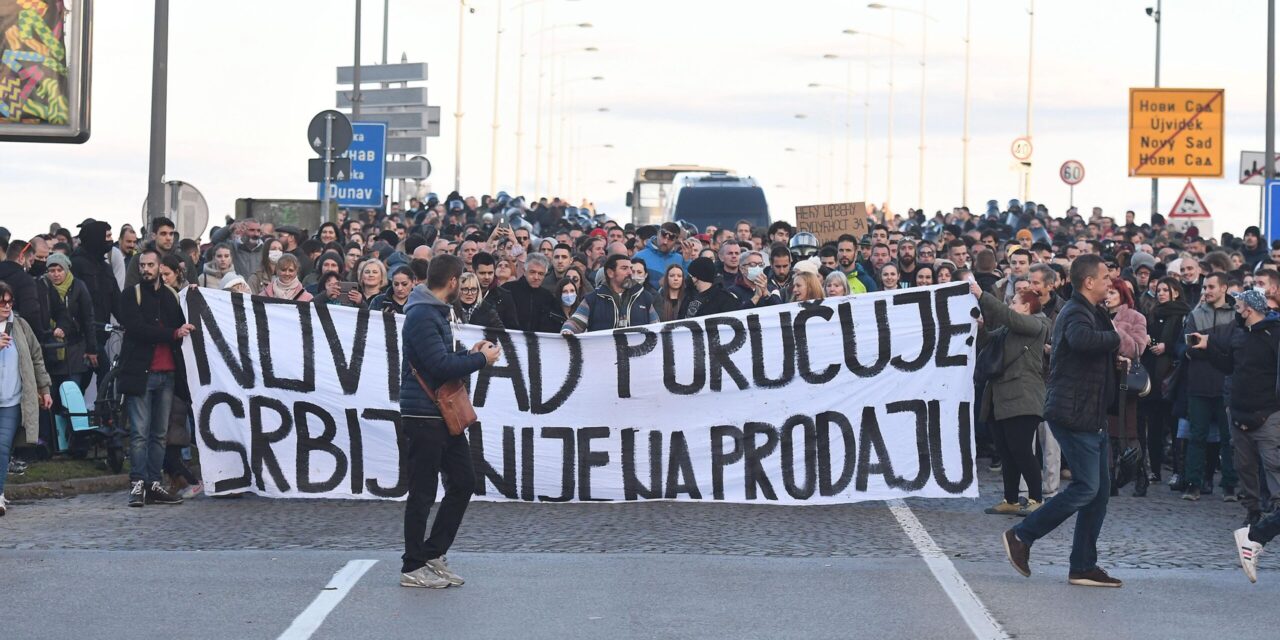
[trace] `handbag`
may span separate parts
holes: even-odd
[[[1121,390],[1134,392],[1140,398],[1146,397],[1151,391],[1152,386],[1150,376],[1145,368],[1140,362],[1134,361],[1131,365],[1121,384]]]
[[[1004,360],[1004,347],[1009,331],[1005,325],[989,332],[989,339],[979,351],[975,359],[974,380],[979,384],[1000,378],[1003,374],[1007,364]]]
[[[410,370],[419,384],[431,400],[436,404],[447,427],[450,435],[455,436],[461,435],[469,427],[478,421],[478,417],[471,402],[468,392],[461,379],[450,380],[442,385],[434,392],[412,365]]]

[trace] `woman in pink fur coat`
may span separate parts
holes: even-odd
[[[1133,290],[1129,282],[1122,278],[1114,278],[1112,290],[1108,294],[1105,304],[1120,338],[1119,355],[1137,363],[1149,343],[1145,316],[1135,309]],[[1119,415],[1120,402],[1111,408],[1108,427],[1111,438],[1113,460],[1126,448],[1135,447],[1139,448],[1139,467],[1135,479],[1135,496],[1145,496],[1148,478],[1145,452],[1142,447],[1143,438],[1139,438],[1137,417],[1139,401],[1137,390],[1130,390],[1124,401],[1124,416]],[[1113,482],[1111,494],[1116,495],[1118,491]]]

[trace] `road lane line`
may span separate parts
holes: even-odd
[[[942,551],[909,507],[900,499],[893,499],[886,501],[892,513],[920,553],[929,569],[970,629],[974,636],[980,640],[1008,640],[1009,636],[959,573],[952,562]]]
[[[335,573],[323,590],[311,603],[308,607],[295,618],[289,628],[279,636],[279,640],[308,640],[325,620],[327,616],[345,597],[351,589],[377,561],[372,559],[358,559],[349,561],[345,566]]]

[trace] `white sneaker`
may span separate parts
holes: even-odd
[[[1248,539],[1249,527],[1243,527],[1234,531],[1234,538],[1242,568],[1251,583],[1257,583],[1257,559],[1264,549],[1263,545]]]
[[[424,566],[414,571],[407,573],[402,573],[399,586],[406,587],[427,588],[438,589],[450,587],[450,582],[431,571],[428,567]]]
[[[453,586],[462,586],[466,581],[451,570],[447,564],[446,556],[442,556],[437,558],[426,561],[426,567],[436,575],[446,580]]]
[[[8,502],[4,494],[0,492],[0,516],[4,516],[7,511],[7,506]]]
[[[191,499],[203,492],[203,482],[192,485],[188,485],[179,492],[179,497],[185,500]]]

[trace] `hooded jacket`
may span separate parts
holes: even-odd
[[[1280,382],[1277,365],[1280,360],[1280,314],[1272,310],[1264,318],[1253,325],[1233,324],[1224,341],[1215,341],[1214,337],[1210,338],[1206,349],[1189,351],[1202,352],[1205,358],[1223,373],[1231,376],[1230,407],[1235,413],[1280,411]]]
[[[107,262],[106,256],[112,245],[106,241],[106,234],[110,227],[106,222],[91,221],[82,225],[79,235],[81,243],[71,254],[72,272],[75,278],[83,282],[89,291],[93,306],[93,314],[96,326],[109,323],[118,310],[120,288],[111,267]]]
[[[42,309],[41,315],[46,321],[39,327],[31,327],[41,343],[49,344],[61,342],[65,346],[60,349],[49,349],[45,361],[46,370],[53,375],[64,375],[79,374],[88,370],[85,355],[97,355],[98,349],[92,301],[88,290],[80,280],[74,279],[64,301],[57,292],[55,286],[46,274],[37,281],[38,298]],[[54,329],[63,329],[64,339],[59,342],[54,336]],[[67,276],[74,278],[73,273]]]
[[[665,252],[658,248],[658,236],[649,240],[645,247],[634,255],[633,259],[640,259],[644,261],[648,274],[647,278],[649,285],[655,289],[661,287],[662,279],[671,265],[678,265],[684,268],[686,263],[678,245],[673,246],[672,250]]]
[[[422,388],[413,373],[414,368],[433,391],[448,381],[467,377],[483,368],[488,361],[481,353],[468,353],[466,348],[455,344],[449,322],[450,306],[437,298],[423,285],[417,285],[406,302],[402,338],[402,360],[400,401],[401,415],[406,416],[440,417],[439,409]]]

